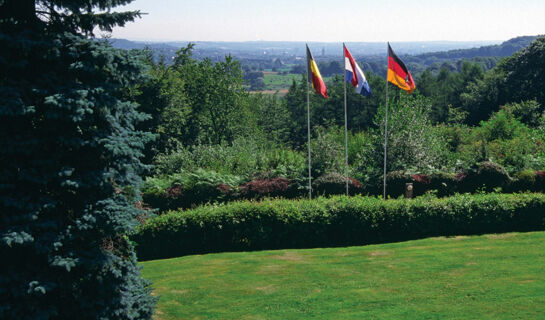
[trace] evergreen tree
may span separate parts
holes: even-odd
[[[137,208],[139,175],[145,169],[139,160],[144,145],[152,136],[135,129],[135,125],[147,117],[136,111],[136,104],[123,99],[123,91],[140,80],[143,68],[137,57],[114,49],[104,42],[88,38],[96,27],[107,30],[138,17],[139,12],[110,13],[111,8],[131,2],[131,0],[49,0],[0,0],[0,163],[0,253],[2,260],[0,267],[0,319],[150,319],[155,302],[147,283],[140,276],[133,248],[125,236],[136,223],[136,218],[144,212]]]

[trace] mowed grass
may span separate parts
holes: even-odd
[[[389,244],[358,247],[270,251],[198,255],[142,263],[144,277],[153,282],[154,294],[160,297],[155,320],[174,319],[545,319],[545,232],[534,232],[463,237],[436,238]]]

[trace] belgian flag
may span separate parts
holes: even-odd
[[[397,86],[401,89],[404,90],[410,94],[415,90],[415,84],[413,79],[410,73],[403,62],[401,61],[393,51],[388,42],[388,62],[387,81]]]
[[[326,86],[322,78],[317,65],[313,57],[307,44],[306,48],[307,52],[307,63],[308,77],[307,75],[308,82],[312,83],[313,87],[317,94],[321,95],[325,98],[328,98]]]

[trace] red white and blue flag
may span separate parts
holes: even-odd
[[[356,62],[347,48],[343,45],[344,49],[345,71],[345,81],[351,83],[355,88],[356,92],[368,97],[372,95],[372,91],[369,85],[363,72]]]

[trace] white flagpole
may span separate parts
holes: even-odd
[[[383,181],[383,198],[386,199],[386,187],[387,183],[386,182],[387,160],[387,148],[388,126],[388,78],[387,80],[388,74],[388,59],[387,61],[387,65],[386,86],[386,99],[385,120],[385,132],[384,153],[384,160]],[[389,53],[388,52],[387,57],[389,57]]]
[[[346,79],[343,79],[344,87],[344,107],[345,133],[345,165],[346,187],[346,194],[348,197],[349,193],[349,187],[348,166],[348,159],[347,138],[347,100],[346,83]],[[345,45],[343,42],[343,60],[346,64],[345,59]],[[346,74],[346,70],[345,68],[345,72]]]
[[[309,192],[309,199],[312,199],[311,170],[311,156],[310,135],[310,104],[309,83],[309,77],[308,79],[309,71],[309,61],[310,57],[308,55],[308,44],[307,46],[307,61],[306,65],[307,73],[307,131],[308,143],[307,141],[308,147],[308,170]]]

